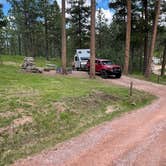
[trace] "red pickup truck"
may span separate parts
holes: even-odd
[[[112,61],[105,59],[96,59],[95,62],[95,67],[96,73],[101,75],[102,78],[108,78],[110,76],[115,76],[116,78],[120,78],[122,73],[121,67],[118,65],[113,64]],[[88,60],[86,66],[86,67],[89,72],[90,66],[90,60]]]

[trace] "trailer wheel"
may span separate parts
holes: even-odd
[[[103,79],[107,79],[108,78],[108,74],[106,70],[102,70],[101,72],[101,76]]]

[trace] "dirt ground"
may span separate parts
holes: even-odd
[[[80,71],[72,71],[72,74],[69,74],[66,76],[71,77],[76,77],[81,78],[79,77],[83,78],[87,78],[90,76],[86,73],[88,72]],[[44,71],[43,74],[47,76],[55,76],[60,74],[55,72],[57,71],[53,70],[51,70],[48,72]]]
[[[100,80],[105,82],[110,83],[116,84],[128,87],[131,81],[133,81],[134,87],[137,89],[146,91],[156,95],[159,98],[152,103],[152,104],[138,110],[115,119],[111,122],[107,122],[91,129],[77,137],[58,145],[50,150],[46,151],[31,157],[17,161],[13,166],[115,166],[113,165],[122,166],[166,166],[166,86],[152,83],[123,76],[121,79],[112,79]]]

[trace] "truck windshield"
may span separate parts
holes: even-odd
[[[105,65],[112,65],[112,61],[102,61],[102,64]]]
[[[86,57],[81,57],[81,60],[85,61],[84,60],[86,61],[90,59]]]

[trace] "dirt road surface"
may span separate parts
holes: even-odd
[[[125,86],[129,86],[130,81],[133,81],[135,88],[149,92],[158,96],[158,99],[154,101],[151,105],[147,106],[136,111],[125,115],[110,122],[105,123],[89,130],[77,137],[58,145],[52,149],[47,151],[44,151],[40,154],[21,160],[17,161],[13,166],[115,166],[166,166],[166,86],[147,82],[123,76],[121,79],[114,79],[100,80],[104,81]]]

